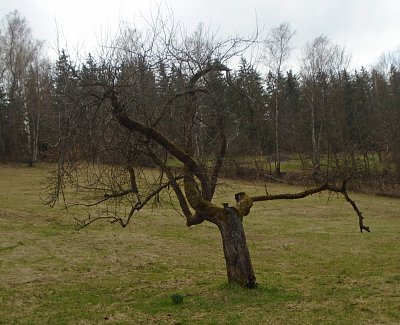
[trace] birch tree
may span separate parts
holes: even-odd
[[[282,23],[277,27],[272,29],[267,37],[264,41],[265,53],[264,57],[267,64],[271,71],[274,78],[275,113],[275,149],[276,153],[275,158],[275,171],[278,176],[281,172],[280,163],[281,163],[280,150],[279,131],[280,125],[279,120],[280,116],[279,111],[279,94],[282,71],[287,60],[289,59],[291,50],[290,43],[295,33],[289,23]]]

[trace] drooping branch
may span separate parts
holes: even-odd
[[[345,183],[344,182],[343,189],[340,189],[339,191],[344,197],[347,202],[349,202],[358,216],[359,220],[359,225],[360,231],[362,234],[363,230],[370,232],[370,228],[369,227],[364,225],[364,217],[355,202],[355,201],[350,198],[347,192],[345,187]]]
[[[90,207],[97,206],[106,201],[112,199],[121,198],[128,195],[134,193],[137,197],[137,204],[141,204],[142,202],[140,198],[138,198],[138,193],[140,192],[136,192],[130,188],[130,189],[120,191],[120,192],[107,193],[106,192],[102,198],[94,202],[90,203],[73,203],[68,205],[67,207],[79,206]],[[160,186],[161,187],[156,189],[156,190],[160,190],[158,193],[163,189],[166,187],[171,186],[171,183],[174,182],[176,183],[179,180],[183,179],[183,175],[179,175],[179,176],[173,178],[169,180],[169,182],[165,184]]]
[[[256,196],[251,198],[253,202],[262,201],[274,200],[285,199],[300,199],[327,190],[331,192],[340,193],[344,197],[347,202],[349,202],[352,207],[358,216],[360,232],[366,231],[370,233],[370,228],[364,224],[364,217],[358,207],[354,200],[349,197],[346,186],[348,181],[344,181],[340,187],[332,184],[326,183],[318,187],[308,189],[302,192],[286,194],[268,195]]]
[[[91,224],[96,221],[104,219],[108,220],[112,223],[119,223],[122,227],[126,227],[129,223],[135,212],[141,210],[151,199],[157,195],[163,190],[168,187],[172,185],[172,182],[176,182],[178,180],[183,178],[183,176],[178,176],[173,179],[173,181],[170,181],[158,187],[149,193],[141,200],[137,202],[132,206],[127,218],[125,219],[115,216],[101,216],[93,218],[89,217],[84,220],[75,219],[80,223],[79,230]],[[81,204],[80,205],[88,206],[89,207],[94,205],[98,205],[103,202],[110,198],[120,197],[129,193],[132,193],[132,189],[113,194],[105,194],[103,199],[100,200],[95,203],[89,205]],[[78,203],[74,205],[79,205]]]

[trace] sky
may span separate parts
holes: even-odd
[[[147,19],[156,12],[157,3],[162,7],[171,9],[176,19],[190,32],[201,22],[213,30],[218,30],[218,35],[225,36],[237,34],[249,35],[258,27],[265,36],[270,29],[276,27],[283,22],[288,22],[297,31],[291,43],[294,48],[289,65],[299,61],[306,43],[321,35],[327,36],[332,43],[345,47],[351,54],[353,68],[367,67],[376,64],[383,53],[400,49],[400,0],[203,0],[199,1],[181,0],[58,0],[0,0],[0,18],[16,9],[26,18],[35,38],[45,41],[52,56],[56,57],[57,34],[61,48],[67,44],[69,52],[84,50],[92,52],[104,39],[106,34],[115,34],[121,21],[138,26],[145,23],[143,17]]]

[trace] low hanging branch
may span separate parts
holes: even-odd
[[[360,231],[363,232],[363,230],[370,232],[370,230],[368,226],[365,226],[363,222],[364,218],[361,211],[359,209],[356,204],[354,200],[353,200],[348,196],[347,191],[344,191],[340,193],[345,197],[346,201],[350,203],[357,214],[359,218],[359,223]]]
[[[315,188],[305,190],[305,191],[297,193],[285,194],[270,195],[266,195],[251,197],[252,202],[273,200],[286,199],[300,199],[327,190],[333,192],[342,194],[346,201],[350,203],[357,215],[359,220],[359,226],[361,233],[365,230],[365,231],[370,232],[370,228],[364,224],[364,217],[355,202],[355,201],[350,198],[347,192],[347,188],[346,187],[347,181],[344,181],[341,187],[327,183]]]
[[[161,191],[170,186],[175,182],[183,178],[183,176],[177,176],[166,183],[156,188],[145,196],[145,197],[138,201],[132,206],[130,211],[128,215],[125,220],[123,218],[116,216],[101,216],[93,218],[89,215],[89,217],[84,220],[80,220],[76,218],[80,225],[78,230],[79,230],[91,224],[96,221],[104,219],[108,220],[112,223],[119,223],[123,228],[128,225],[135,212],[140,210],[155,196],[161,192]],[[130,189],[118,193],[108,194],[104,194],[104,198],[94,203],[90,204],[73,204],[89,207],[100,204],[109,199],[121,197],[134,192]]]

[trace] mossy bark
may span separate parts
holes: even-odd
[[[222,238],[224,255],[226,263],[227,273],[229,283],[234,283],[245,287],[252,288],[256,287],[256,280],[253,269],[242,222],[244,217],[249,213],[253,203],[253,201],[249,196],[242,192],[235,195],[237,205],[228,208],[228,204],[224,204],[224,208],[219,207],[203,198],[198,190],[193,177],[187,175],[184,179],[184,186],[187,200],[191,206],[196,212],[195,216],[187,221],[188,226],[200,223],[205,219],[217,225],[220,230]]]

